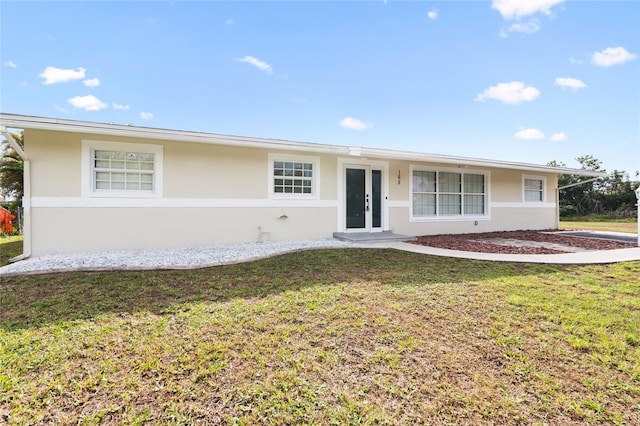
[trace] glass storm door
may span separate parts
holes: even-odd
[[[346,203],[346,229],[353,231],[369,232],[382,230],[382,171],[378,169],[372,169],[367,166],[354,166],[346,168],[345,173],[346,191],[345,195]]]

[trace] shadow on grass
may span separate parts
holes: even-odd
[[[55,322],[89,319],[103,314],[145,311],[161,314],[184,302],[211,301],[222,301],[234,298],[253,298],[306,287],[358,281],[367,281],[396,286],[418,286],[454,283],[468,283],[502,277],[549,273],[559,270],[559,266],[488,262],[428,256],[387,249],[363,249],[314,250],[287,254],[249,263],[191,270],[80,272],[8,277],[0,278],[0,325],[7,331]]]

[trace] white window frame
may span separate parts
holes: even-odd
[[[485,170],[458,168],[433,167],[421,165],[410,165],[409,170],[409,200],[410,222],[454,221],[469,220],[485,220],[490,219],[489,209],[490,189],[490,172]],[[413,187],[413,175],[414,171],[436,172],[436,211],[435,215],[423,216],[418,216],[414,215],[414,211],[413,196],[414,192]],[[453,215],[441,215],[439,209],[439,172],[456,173],[461,175],[461,213]],[[465,214],[464,211],[464,175],[467,174],[484,175],[484,214]],[[478,194],[468,194],[471,195],[480,195]]]
[[[542,176],[530,175],[522,175],[522,197],[523,203],[546,203],[546,190],[547,186],[546,181],[546,177]],[[541,195],[541,200],[527,200],[526,195],[527,191],[526,186],[526,180],[534,180],[542,182]]]
[[[305,199],[303,200],[318,199],[320,192],[320,157],[303,155],[288,154],[268,153],[268,168],[269,172],[268,185],[268,195],[269,199],[275,199],[279,200],[283,199],[288,200]],[[279,162],[291,162],[312,164],[311,189],[311,193],[276,193],[274,179],[275,179],[274,170],[274,163]]]
[[[161,145],[88,140],[83,140],[81,153],[81,197],[87,198],[162,198],[163,192],[163,146]],[[132,152],[141,153],[149,153],[154,155],[153,186],[153,191],[140,190],[138,191],[130,190],[96,190],[94,183],[94,164],[93,157],[96,150]]]

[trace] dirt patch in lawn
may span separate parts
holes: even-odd
[[[580,251],[589,251],[610,250],[635,247],[635,245],[627,242],[603,239],[572,236],[556,231],[550,230],[548,231],[514,231],[449,235],[420,236],[414,243],[421,245],[454,250],[474,252],[514,254],[553,254]]]

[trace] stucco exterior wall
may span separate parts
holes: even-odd
[[[516,230],[529,230],[552,229],[556,227],[556,210],[555,189],[557,185],[557,175],[548,173],[531,173],[524,171],[493,168],[474,168],[471,172],[487,172],[489,177],[488,182],[488,214],[482,218],[444,217],[415,220],[410,217],[411,189],[411,167],[439,170],[443,169],[465,173],[470,170],[451,163],[451,165],[394,160],[389,162],[389,199],[390,203],[389,216],[390,229],[399,234],[416,235],[456,234]],[[544,179],[545,183],[544,201],[540,202],[524,202],[524,177]]]
[[[292,240],[330,238],[336,228],[334,208],[118,208],[38,208],[33,210],[33,225],[32,256],[49,254],[134,249],[153,249],[206,246],[231,243],[273,240]],[[281,218],[284,213],[287,217]]]
[[[176,143],[164,142],[164,198],[267,198],[267,179],[268,171],[267,152],[263,150],[254,150],[222,146],[216,146],[193,143]],[[242,169],[238,168],[238,159],[242,159]]]
[[[25,133],[25,148],[32,161],[32,196],[37,197],[81,197],[81,169],[82,161],[90,161],[81,157],[82,140],[159,145],[164,148],[163,178],[164,198],[268,199],[269,153],[275,154],[296,155],[296,153],[272,150],[133,138],[115,137],[67,132],[55,132],[27,129]],[[319,199],[336,199],[336,156],[316,155],[320,160],[320,188]],[[303,156],[314,155],[306,153],[297,153]]]
[[[52,253],[125,249],[142,249],[196,246],[265,240],[329,238],[336,229],[336,156],[319,155],[318,195],[310,200],[270,200],[268,192],[269,174],[269,155],[296,155],[296,153],[273,150],[134,138],[113,137],[78,133],[25,130],[26,149],[32,160],[32,256]],[[159,145],[163,146],[163,193],[160,199],[82,197],[82,161],[91,161],[82,156],[82,140]],[[307,157],[314,154],[299,153]]]
[[[409,208],[393,208],[390,213],[391,219],[391,226],[395,233],[410,235],[427,235],[472,233],[521,230],[542,230],[555,228],[556,224],[555,208],[550,207],[536,209],[511,207],[513,208],[491,208],[491,218],[486,220],[462,220],[458,219],[442,220],[435,220],[427,222],[408,222]]]
[[[25,129],[24,133],[25,149],[31,161],[31,190],[32,196],[64,197],[80,197],[80,174],[81,164],[80,160],[81,140],[75,134],[63,132],[49,132],[38,130]]]
[[[301,152],[102,135],[33,130],[25,130],[25,148],[31,159],[32,223],[32,256],[38,256],[51,253],[202,246],[238,242],[327,238],[342,227],[344,203],[343,173],[345,163],[368,164],[385,170],[383,199],[386,230],[409,235],[423,235],[527,229],[549,229],[555,226],[555,187],[557,182],[554,174],[533,175],[546,179],[545,201],[538,203],[526,203],[523,198],[523,178],[532,174],[516,170],[494,169],[472,169],[488,173],[487,214],[480,218],[451,217],[416,220],[410,217],[412,167],[420,167],[466,171],[457,165],[435,164],[380,158],[365,158]],[[91,160],[83,157],[83,141],[101,141],[162,146],[162,194],[156,198],[122,197],[89,197],[82,188],[83,163]],[[276,199],[269,194],[270,159],[276,156],[317,158],[317,194],[309,199]]]

